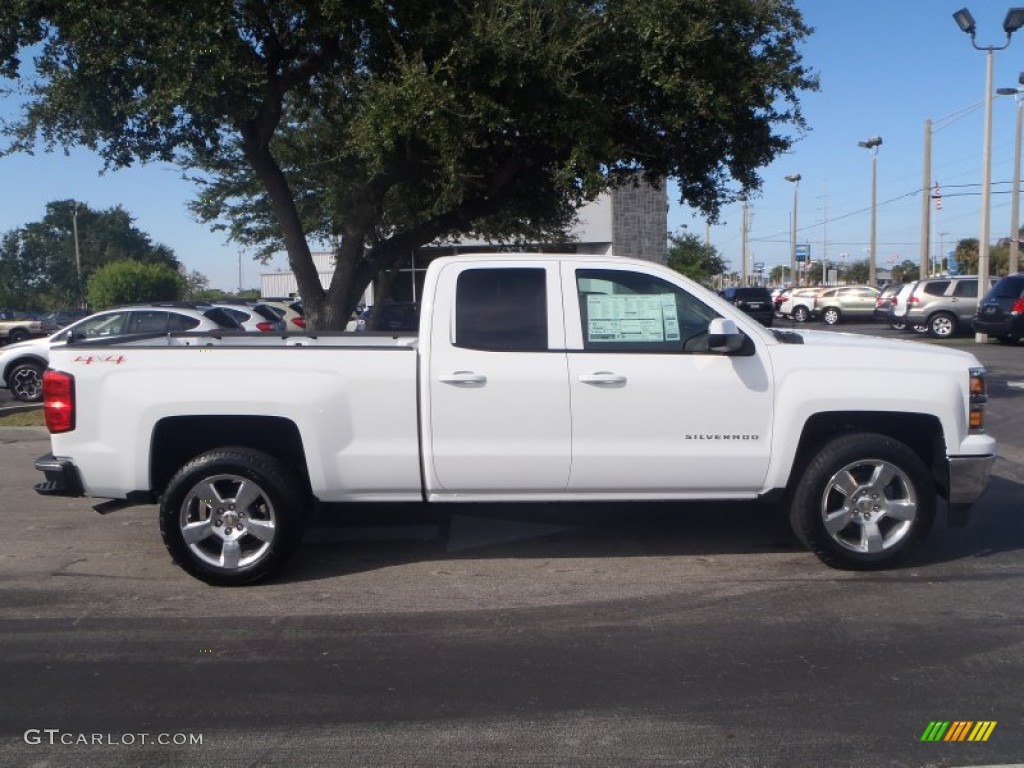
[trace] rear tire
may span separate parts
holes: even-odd
[[[936,504],[936,493],[928,471],[920,457],[903,443],[881,434],[853,433],[828,441],[805,468],[793,494],[790,509],[790,522],[797,537],[827,565],[840,569],[871,570],[892,566],[909,555],[920,546],[933,524]]]
[[[830,307],[824,310],[822,314],[822,319],[825,324],[832,326],[838,324],[841,319],[841,313],[838,308]]]
[[[229,447],[210,451],[191,460],[173,476],[161,500],[159,518],[162,538],[173,560],[189,574],[209,584],[220,586],[235,586],[253,583],[270,577],[285,563],[302,538],[307,494],[285,465],[275,458],[262,452],[240,447]]]
[[[809,312],[807,308],[803,306],[797,306],[793,311],[793,319],[797,322],[806,322],[809,316]]]
[[[957,332],[957,322],[956,317],[948,313],[941,312],[932,316],[928,321],[927,330],[931,337],[943,339],[952,337]]]
[[[29,333],[23,328],[15,328],[8,335],[8,339],[9,343],[17,343],[25,340],[29,337]]]

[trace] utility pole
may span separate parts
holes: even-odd
[[[827,249],[828,241],[827,237],[828,207],[828,203],[827,180],[825,186],[823,209],[823,230],[822,253],[822,285],[828,285],[828,276],[827,269],[828,265],[827,258]]]
[[[749,231],[749,210],[747,197],[745,195],[742,200],[742,251],[741,274],[741,285],[746,286],[748,283],[748,268],[749,262],[748,253]]]
[[[82,288],[81,263],[77,223],[78,209],[79,202],[72,200],[72,212],[73,234],[75,257],[77,281],[77,289],[78,309],[84,308],[84,300]]]
[[[930,276],[930,242],[931,180],[932,122],[930,118],[925,120],[924,135],[924,165],[922,191],[921,244],[919,274],[920,278],[924,279]]]

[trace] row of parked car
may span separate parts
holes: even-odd
[[[50,347],[96,339],[112,340],[132,336],[146,337],[176,332],[223,331],[265,333],[303,330],[305,322],[301,302],[294,299],[250,301],[241,300],[210,303],[162,302],[120,307],[91,314],[83,310],[60,311],[47,321],[33,321],[40,324],[31,326],[19,325],[23,332],[7,334],[8,343],[0,349],[0,388],[8,388],[15,399],[28,402],[39,401],[42,395],[42,374],[48,364]],[[55,332],[46,335],[55,326]]]
[[[926,333],[936,338],[947,338],[959,333],[980,332],[1007,343],[1015,343],[1024,337],[1024,273],[991,280],[979,302],[979,280],[977,276],[957,276],[935,277],[902,284],[891,284],[880,290],[864,285],[778,289],[772,292],[762,287],[732,287],[720,292],[723,297],[769,327],[776,317],[800,323],[818,319],[828,325],[835,325],[845,320],[874,320],[887,322],[892,328]]]
[[[229,300],[207,303],[177,302],[160,302],[121,307],[94,313],[78,310],[54,315],[49,326],[34,318],[34,326],[18,325],[26,332],[8,335],[10,343],[0,349],[0,388],[8,388],[15,399],[28,402],[39,401],[42,395],[42,374],[47,366],[51,346],[101,339],[110,340],[136,336],[144,338],[171,333],[221,331],[264,333],[300,332],[305,330],[305,315],[301,300],[292,298],[254,300]],[[415,332],[418,326],[418,305],[410,303],[390,303],[382,306],[378,312],[377,327],[383,331],[395,333]],[[361,308],[351,319],[346,329],[350,331],[366,331],[370,308]]]

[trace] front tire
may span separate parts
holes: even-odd
[[[173,560],[189,574],[209,584],[220,586],[235,586],[253,583],[269,577],[285,563],[301,540],[303,530],[306,493],[285,465],[270,455],[252,449],[231,447],[210,451],[191,460],[175,474],[161,500],[159,519],[162,538]]]
[[[39,402],[42,398],[42,379],[45,368],[41,364],[33,362],[24,362],[16,365],[11,369],[7,379],[8,388],[15,399],[25,402]]]
[[[871,570],[889,567],[904,559],[920,546],[932,526],[935,514],[936,494],[927,469],[919,456],[903,443],[881,434],[855,433],[836,438],[825,444],[804,470],[793,495],[790,510],[790,522],[797,537],[827,565],[840,569]]]
[[[15,328],[8,335],[8,339],[9,343],[19,343],[29,338],[29,333],[23,328]]]

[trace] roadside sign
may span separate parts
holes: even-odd
[[[809,260],[810,254],[810,243],[798,243],[795,247],[795,258],[797,262]]]

